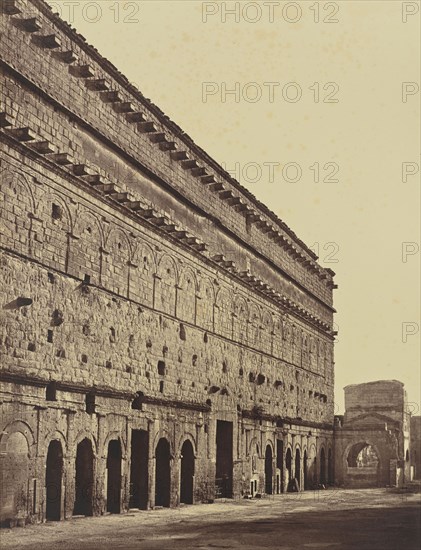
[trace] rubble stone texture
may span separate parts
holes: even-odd
[[[412,416],[410,424],[410,439],[411,461],[411,465],[413,468],[413,475],[414,479],[421,479],[421,416]]]
[[[335,483],[342,486],[355,487],[400,486],[415,475],[411,468],[414,464],[411,458],[410,431],[412,422],[416,417],[411,417],[403,384],[395,380],[386,380],[352,385],[345,387],[345,415],[335,419]],[[368,448],[377,461],[367,458],[368,467],[363,468],[361,451]]]
[[[145,508],[211,501],[219,496],[238,498],[252,494],[284,492],[294,477],[300,489],[332,481],[333,438],[333,272],[318,265],[316,256],[288,227],[233,179],[93,48],[40,0],[7,0],[2,3],[1,23],[2,93],[1,104],[0,209],[1,231],[1,400],[2,522],[14,524],[127,511],[129,507]]]

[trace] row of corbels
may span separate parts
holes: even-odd
[[[0,112],[0,127],[10,136],[16,140],[24,143],[39,154],[68,171],[74,176],[81,179],[97,192],[131,211],[131,213],[141,217],[150,223],[183,242],[197,251],[202,252],[207,250],[207,245],[192,234],[176,225],[165,215],[138,200],[134,199],[129,193],[119,189],[117,185],[106,180],[102,175],[97,173],[89,165],[76,161],[68,152],[57,152],[56,147],[47,140],[39,140],[34,132],[28,127],[15,128],[11,117],[4,112]]]
[[[133,102],[125,98],[119,90],[112,89],[111,83],[105,78],[96,76],[94,69],[88,64],[77,64],[79,60],[75,52],[70,50],[60,51],[55,54],[61,61],[69,65],[69,72],[75,77],[85,79],[86,89],[99,93],[101,98],[105,103],[109,103],[116,112],[124,115],[128,123],[135,124],[138,132],[147,135],[152,143],[157,144],[162,151],[169,152],[173,160],[179,162],[184,170],[188,171],[213,193],[247,218],[248,224],[254,224],[266,235],[285,250],[297,262],[301,263],[309,272],[317,275],[331,289],[337,288],[329,276],[327,270],[323,269],[311,258],[305,254],[271,222],[266,219],[252,206],[215,177],[207,168],[203,166],[187,151],[179,149],[179,145],[168,135],[158,127],[155,121],[148,120],[144,113],[137,111]],[[55,33],[39,34],[42,30],[42,25],[36,16],[14,18],[14,24],[27,32],[34,34],[33,40],[40,46],[52,50],[56,50],[61,47],[61,40]],[[17,0],[3,0],[3,12],[9,15],[17,15],[21,13]]]
[[[166,216],[142,202],[132,197],[129,193],[118,188],[115,184],[110,182],[88,165],[77,161],[68,152],[57,152],[56,147],[47,140],[37,139],[37,135],[28,127],[13,127],[13,119],[5,112],[0,112],[0,126],[6,134],[30,147],[31,149],[67,171],[84,182],[101,195],[127,209],[132,213],[144,219],[162,231],[181,241],[198,252],[203,253],[208,251],[208,245],[187,231],[176,224]],[[262,280],[247,271],[239,271],[234,261],[227,259],[224,254],[215,254],[209,258],[218,265],[234,274],[250,287],[266,296],[286,310],[293,312],[326,331],[330,332],[329,325],[288,298],[282,295]]]

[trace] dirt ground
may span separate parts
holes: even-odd
[[[131,511],[127,514],[106,516],[95,518],[81,518],[5,530],[0,533],[0,549],[63,550],[137,549],[142,550],[203,550],[226,549],[256,550],[260,549],[281,550],[314,549],[351,550],[418,550],[421,546],[421,503],[419,494],[404,493],[386,489],[354,490],[334,490],[274,496],[259,500],[243,501],[219,500],[213,504],[207,504],[149,511]]]

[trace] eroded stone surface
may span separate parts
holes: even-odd
[[[318,265],[315,256],[289,228],[228,175],[74,31],[56,17],[42,0],[17,0],[1,15],[3,82],[0,212],[1,226],[1,398],[2,522],[14,524],[125,511],[131,506],[141,508],[204,502],[220,497],[283,492],[294,477],[299,489],[333,481],[333,272]]]
[[[340,485],[351,487],[369,487],[402,485],[412,479],[415,473],[414,455],[411,459],[410,444],[411,412],[408,406],[406,392],[402,383],[395,380],[386,380],[352,385],[345,387],[345,415],[336,417],[335,428],[335,482]],[[413,441],[413,451],[417,450]]]

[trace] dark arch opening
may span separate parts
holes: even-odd
[[[181,451],[181,468],[180,491],[180,503],[193,504],[194,473],[195,471],[195,461],[193,447],[190,441],[186,440],[183,445]]]
[[[285,490],[284,472],[283,453],[283,449],[284,447],[282,439],[277,439],[276,444],[277,444],[276,453],[276,464],[279,471],[279,478],[277,486],[277,491],[283,493]]]
[[[144,394],[142,391],[138,391],[135,393],[137,393],[136,397],[133,400],[131,406],[132,409],[137,410],[142,410],[142,406],[144,401]]]
[[[273,494],[273,455],[271,446],[267,445],[265,453],[265,494]]]
[[[291,449],[288,448],[286,454],[285,461],[286,477],[287,477],[285,486],[286,484],[286,486],[288,490],[290,482],[292,479],[292,454]]]
[[[375,450],[371,445],[365,442],[361,442],[352,446],[348,454],[347,461],[348,467],[369,468],[377,468],[379,463],[379,459]]]
[[[2,450],[1,465],[2,477],[1,475],[0,508],[1,512],[0,519],[0,527],[9,527],[11,519],[19,517],[23,519],[28,517],[28,504],[30,497],[28,480],[30,477],[30,445],[26,437],[23,432],[27,430],[17,422],[14,426],[8,426],[4,433],[5,445]]]
[[[121,445],[119,440],[111,440],[108,445],[107,466],[107,511],[111,513],[120,513],[121,489],[121,460],[122,456],[121,449]]]
[[[313,459],[312,464],[312,479],[313,487],[316,487],[317,485],[317,459],[316,455]]]
[[[130,508],[147,509],[148,503],[149,465],[148,461],[149,449],[149,433],[144,430],[138,430],[132,429],[131,450],[130,490]]]
[[[319,478],[320,480],[320,484],[325,485],[326,483],[326,459],[325,452],[324,448],[322,448],[320,454],[320,474]]]
[[[90,440],[86,438],[78,444],[76,458],[76,477],[75,492],[76,494],[73,515],[78,515],[93,516],[93,491],[94,475],[93,477],[94,461],[92,445]]]
[[[327,467],[328,473],[327,471],[328,483],[329,485],[333,485],[334,482],[333,477],[333,462],[332,451],[330,448],[328,451],[328,460]]]
[[[156,468],[155,491],[155,505],[157,506],[170,507],[170,447],[169,443],[165,438],[161,438],[157,445],[155,454],[156,458]]]
[[[46,464],[46,519],[52,521],[59,521],[61,517],[62,477],[63,469],[63,455],[61,443],[59,440],[54,440],[50,442],[48,449]]]
[[[228,421],[217,420],[216,431],[216,454],[215,477],[215,488],[216,498],[232,498],[233,494],[233,423]]]
[[[299,488],[301,488],[301,454],[299,449],[297,447],[295,455],[295,479],[297,480]]]
[[[366,442],[359,442],[352,446],[348,453],[347,460],[347,484],[360,488],[377,487],[379,484],[380,460],[374,448]]]
[[[307,490],[309,488],[308,477],[308,459],[307,450],[304,451],[303,460],[303,486],[304,490]]]

